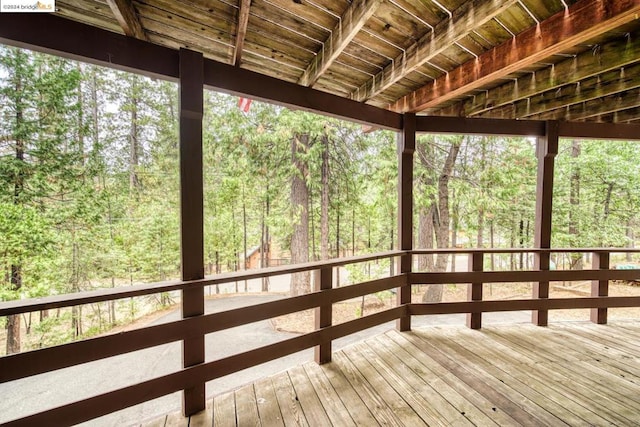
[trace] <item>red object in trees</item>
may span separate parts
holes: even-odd
[[[248,113],[249,110],[251,105],[252,100],[247,98],[244,98],[240,97],[239,99],[238,106],[244,113]]]

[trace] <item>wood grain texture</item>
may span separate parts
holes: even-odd
[[[390,107],[395,111],[421,111],[465,93],[490,81],[502,77],[547,57],[635,19],[640,9],[640,2],[633,0],[583,0],[574,4],[566,11],[559,12],[538,25],[519,34],[512,39],[451,71],[444,76],[403,98]]]
[[[485,1],[476,0],[466,2],[452,13],[451,17],[441,21],[430,31],[415,42],[404,52],[393,60],[380,72],[352,93],[352,98],[361,101],[368,100],[391,86],[419,67],[425,64],[477,28],[483,25],[513,5],[518,0],[497,0]]]
[[[138,17],[135,9],[131,0],[105,0],[111,9],[116,19],[120,25],[124,33],[128,36],[137,38],[143,40],[147,40],[144,30]]]
[[[239,6],[237,26],[235,41],[235,47],[232,62],[235,66],[239,66],[241,63],[247,29],[248,25],[251,0],[239,0]]]
[[[366,22],[373,15],[382,0],[356,0],[351,3],[338,22],[337,26],[332,29],[330,37],[324,42],[322,48],[303,73],[299,80],[299,84],[306,86],[312,86],[322,74],[324,74],[342,52],[346,46],[350,43]]]
[[[585,50],[556,64],[533,73],[527,73],[516,80],[506,82],[494,88],[481,92],[466,100],[434,112],[432,114],[448,116],[485,116],[494,117],[500,114],[500,107],[519,101],[525,100],[547,92],[551,93],[565,85],[576,84],[585,80],[601,74],[611,72],[620,74],[622,66],[626,72],[628,65],[633,63],[640,54],[640,37],[636,32],[626,37],[619,37],[601,45],[595,50]],[[609,78],[603,75],[603,82],[610,82]],[[523,110],[525,106],[517,106],[518,111]]]
[[[284,426],[284,422],[277,398],[274,385],[270,378],[265,378],[255,383],[254,386],[259,417],[262,424],[268,426]]]
[[[488,426],[495,425],[635,425],[640,409],[640,369],[638,351],[640,347],[640,323],[633,321],[598,326],[588,322],[555,323],[547,329],[528,325],[505,325],[489,326],[478,331],[459,326],[426,327],[405,334],[393,330],[336,352],[332,363],[321,366],[311,362],[270,377],[286,425],[408,425]],[[234,396],[233,391],[221,396]]]

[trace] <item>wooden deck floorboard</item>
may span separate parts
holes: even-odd
[[[605,325],[586,323],[560,323],[544,328],[521,324],[488,327],[478,331],[460,327],[432,327],[401,334],[394,330],[334,353],[333,362],[322,366],[310,363],[218,396],[212,401],[214,426],[250,425],[277,426],[341,426],[368,425],[395,426],[438,425],[442,426],[537,425],[569,426],[590,425],[640,425],[640,322],[629,321]]]

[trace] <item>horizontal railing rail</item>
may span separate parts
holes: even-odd
[[[178,280],[134,285],[125,287],[100,289],[96,290],[37,298],[0,302],[0,317],[9,315],[25,313],[49,309],[66,307],[113,300],[154,294],[178,290],[184,290],[194,287],[210,286],[238,281],[248,280],[302,272],[317,270],[324,267],[331,268],[357,263],[378,260],[403,255],[407,251],[387,251],[385,252],[322,261],[318,261],[252,270],[246,270],[210,276],[198,280],[188,281],[182,281]]]
[[[314,292],[307,294],[200,316],[179,320],[172,322],[84,340],[47,348],[9,355],[1,359],[4,368],[0,373],[0,382],[5,382],[126,353],[207,334],[318,307],[323,304],[329,304],[398,287],[402,285],[406,279],[400,275],[354,285]]]
[[[407,303],[353,320],[338,324],[332,323],[331,308],[334,303],[408,285],[467,283],[477,287],[485,283],[570,281],[589,280],[596,284],[606,283],[610,280],[634,280],[640,277],[639,270],[616,270],[599,261],[599,269],[575,270],[478,271],[458,272],[410,272],[342,287],[333,287],[331,271],[334,267],[389,258],[441,253],[466,254],[482,261],[484,254],[510,254],[591,253],[595,254],[638,253],[640,249],[612,248],[571,248],[549,249],[522,248],[508,249],[465,249],[456,248],[388,252],[218,275],[195,281],[174,281],[115,288],[27,300],[0,303],[0,316],[106,301],[170,291],[307,271],[317,271],[321,288],[307,294],[235,309],[183,319],[172,322],[1,357],[0,383],[6,382],[173,342],[186,340],[223,330],[309,309],[316,309],[316,329],[309,333],[220,359],[186,368],[170,374],[10,421],[7,425],[61,424],[78,423],[181,390],[312,347],[320,350],[316,355],[316,361],[330,361],[331,341],[386,322],[413,315],[466,313],[475,316],[485,312],[589,308],[593,310],[604,310],[611,307],[640,307],[640,297],[611,297],[600,294],[581,298],[539,298],[508,300],[483,300],[475,297],[468,302]]]
[[[412,303],[409,307],[409,314],[416,315],[449,314],[496,312],[535,310],[605,308],[640,307],[640,297],[636,296],[632,297],[588,297],[566,298],[528,299],[496,300],[430,303]]]
[[[617,270],[613,269],[601,270],[532,270],[510,271],[489,271],[467,272],[423,272],[409,273],[409,282],[414,285],[423,284],[436,284],[445,283],[450,284],[473,283],[477,282],[490,283],[525,282],[556,281],[612,280],[634,280],[640,278],[640,270]]]

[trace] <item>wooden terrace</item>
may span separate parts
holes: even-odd
[[[181,280],[0,303],[0,316],[14,316],[29,312],[181,290],[182,318],[178,321],[7,356],[0,358],[0,382],[5,383],[172,342],[182,342],[182,366],[174,372],[8,421],[7,425],[68,425],[83,422],[181,390],[183,398],[182,424],[195,414],[206,422],[206,382],[308,348],[314,348],[317,365],[309,364],[218,397],[213,404],[217,424],[276,423],[297,417],[301,424],[365,424],[364,420],[390,424],[562,425],[638,425],[637,354],[640,330],[635,323],[606,326],[609,307],[640,307],[640,297],[608,296],[609,280],[637,279],[637,271],[610,269],[611,253],[639,252],[623,248],[551,248],[554,165],[560,138],[640,140],[640,0],[313,0],[186,0],[57,0],[57,13],[0,13],[0,42],[180,83]],[[209,277],[204,277],[202,116],[205,88],[358,122],[371,128],[393,130],[398,136],[398,239],[396,251]],[[469,272],[446,273],[414,271],[415,256],[439,251],[414,248],[413,168],[416,134],[441,133],[526,136],[537,140],[536,220],[533,249],[442,249],[471,255]],[[213,314],[204,313],[204,288],[212,284],[313,270],[316,288],[309,294]],[[316,309],[315,331],[218,360],[205,359],[204,335],[306,309]],[[342,324],[332,322],[333,303],[389,289],[398,289],[395,307]],[[391,257],[398,267],[394,276],[334,289],[331,272],[337,266]],[[412,286],[447,283],[469,284],[468,301],[420,305],[411,301]],[[532,254],[535,261],[531,271],[483,271],[486,254],[507,251]],[[468,329],[431,329],[411,332],[413,315],[466,313]],[[331,341],[395,319],[399,330],[333,354]],[[530,299],[484,301],[483,283],[533,282]],[[482,328],[483,312],[532,310],[532,326]],[[550,254],[562,252],[591,253],[592,268],[573,271],[550,271]],[[590,297],[550,298],[549,282],[584,280],[592,282]],[[590,308],[592,324],[548,324],[548,310]]]
[[[243,425],[283,426],[296,425],[372,426],[377,425],[417,426],[566,425],[637,425],[640,420],[640,322],[621,321],[606,327],[580,322],[565,322],[542,328],[522,324],[493,326],[477,331],[455,326],[429,327],[403,333],[394,330],[336,352],[331,363],[320,365],[310,362],[218,396],[208,402],[206,411],[188,420],[177,412],[143,425],[144,427],[202,425],[224,426]]]

